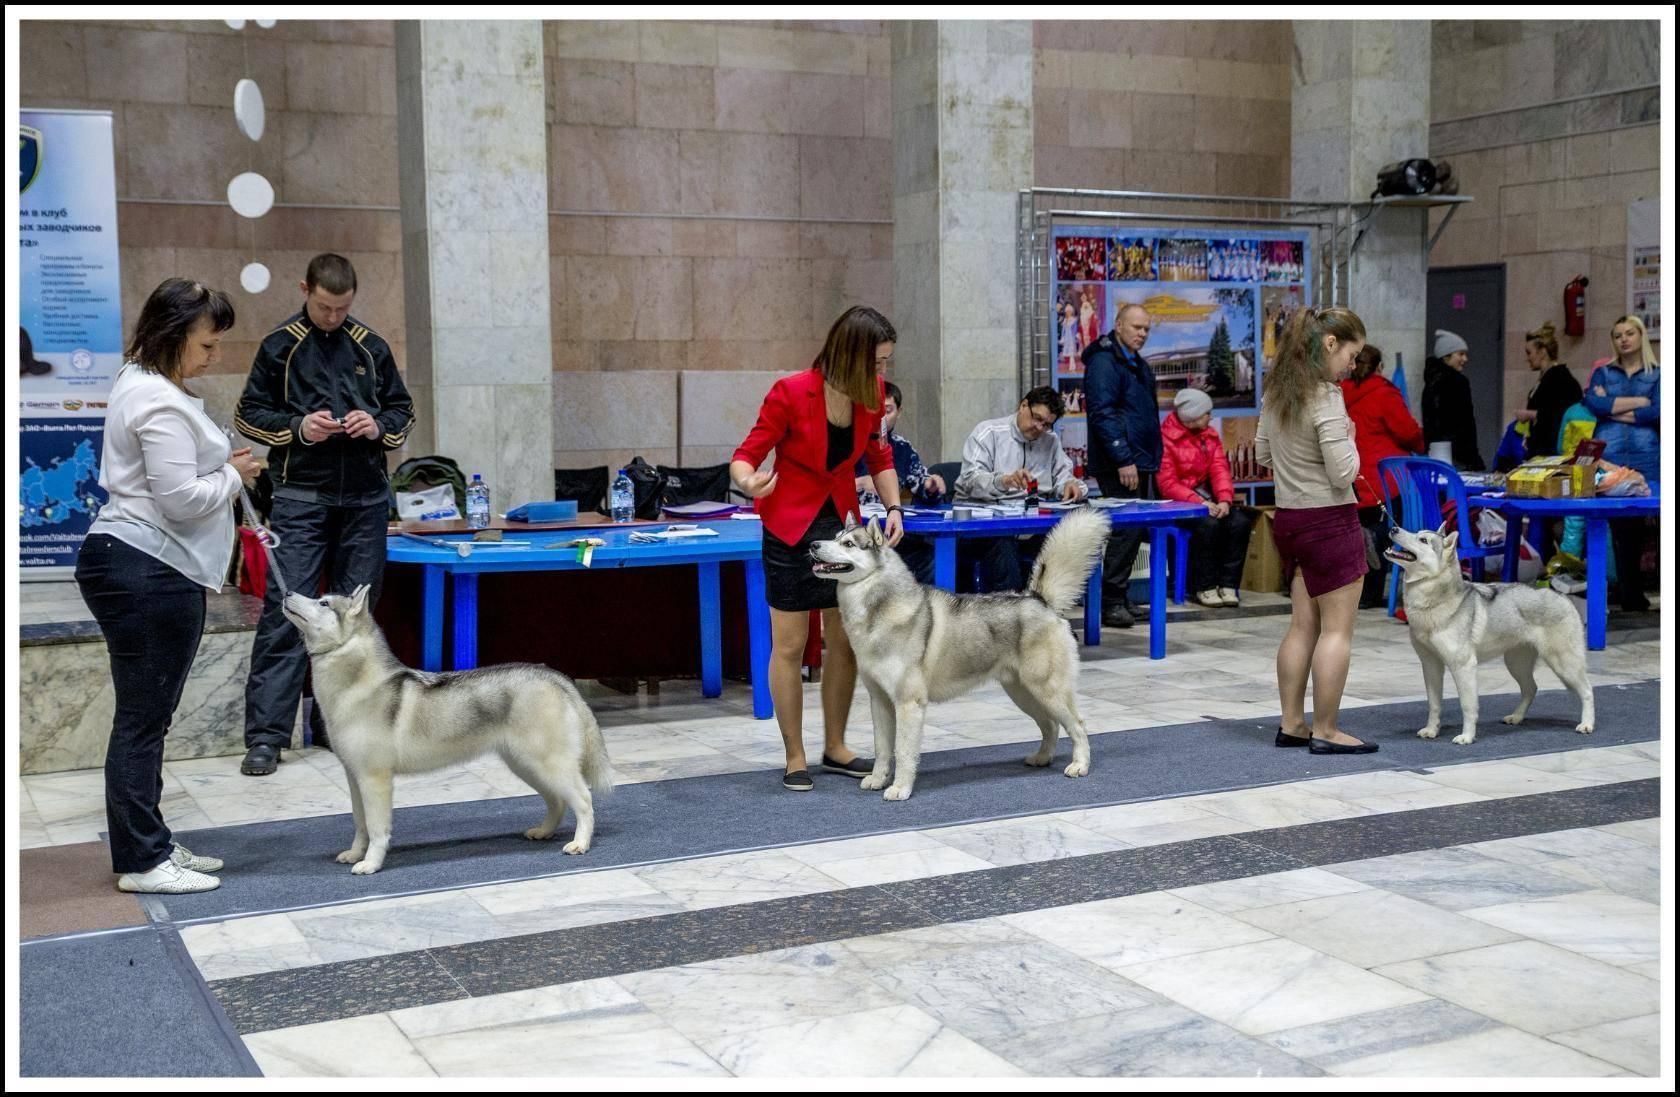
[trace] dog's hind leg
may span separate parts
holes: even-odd
[[[872,791],[884,789],[888,784],[891,773],[896,736],[896,710],[892,698],[879,686],[865,678],[864,683],[870,698],[875,748],[873,771],[861,780],[860,786],[863,790]]]
[[[368,835],[365,811],[359,789],[359,783],[355,774],[346,768],[346,773],[352,808],[355,831],[352,847],[336,855],[336,862],[344,864],[354,864],[362,860],[368,848]]]
[[[523,832],[525,838],[536,840],[545,840],[551,838],[562,820],[567,801],[559,781],[553,776],[563,768],[558,759],[550,752],[550,757],[539,759],[527,758],[511,747],[504,745],[498,752],[503,761],[514,774],[529,785],[542,796],[547,807],[547,813],[542,823]]]
[[[1518,707],[1501,721],[1508,725],[1517,725],[1522,722],[1536,695],[1537,688],[1534,676],[1537,654],[1535,647],[1524,644],[1510,649],[1504,656],[1506,667],[1519,686],[1521,695]]]
[[[1043,704],[1027,685],[1018,679],[1004,678],[1000,682],[1005,692],[1022,711],[1035,721],[1041,735],[1041,743],[1039,749],[1024,759],[1024,764],[1035,767],[1044,767],[1049,765],[1053,758],[1058,736],[1058,725],[1047,706]]]
[[[382,867],[391,838],[393,779],[391,772],[363,774],[359,782],[365,824],[369,840],[366,856],[352,866],[352,874],[373,874]]]
[[[1578,634],[1567,643],[1557,643],[1538,652],[1549,668],[1580,700],[1582,707],[1582,718],[1575,730],[1583,734],[1591,734],[1595,725],[1595,711],[1593,689],[1588,670],[1582,638]]]

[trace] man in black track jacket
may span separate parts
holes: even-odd
[[[235,415],[235,425],[245,436],[269,446],[268,471],[275,487],[270,525],[277,537],[276,564],[290,588],[313,597],[326,574],[328,592],[347,595],[363,583],[372,587],[370,604],[376,603],[383,574],[389,499],[385,454],[403,444],[414,422],[413,406],[387,342],[348,314],[356,291],[356,275],[348,259],[327,252],[312,259],[302,286],[305,307],[262,340]],[[291,739],[308,662],[301,636],[280,611],[281,587],[270,578],[254,643],[247,687],[243,773],[258,776],[273,773]]]

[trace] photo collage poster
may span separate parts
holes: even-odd
[[[1158,406],[1164,417],[1180,389],[1191,386],[1208,392],[1225,435],[1250,435],[1259,409],[1260,380],[1275,355],[1278,339],[1295,310],[1311,303],[1311,258],[1307,232],[1242,232],[1222,235],[1204,229],[1088,228],[1061,226],[1054,232],[1051,298],[1051,383],[1063,396],[1067,413],[1056,427],[1079,474],[1084,475],[1088,445],[1083,386],[1085,348],[1114,328],[1117,309],[1126,304],[1142,305],[1153,319],[1151,335],[1142,352],[1156,373]]]

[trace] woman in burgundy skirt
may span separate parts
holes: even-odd
[[[1360,458],[1338,380],[1349,372],[1367,336],[1361,319],[1349,309],[1302,308],[1291,319],[1281,338],[1276,364],[1266,375],[1256,447],[1258,461],[1272,468],[1278,505],[1273,531],[1292,604],[1291,623],[1276,656],[1282,720],[1276,739],[1277,747],[1307,746],[1315,754],[1371,753],[1379,749],[1339,730],[1339,707],[1349,668],[1352,638],[1366,566],[1364,545],[1353,484],[1360,471]],[[1309,673],[1313,684],[1313,724],[1309,730],[1303,710]]]

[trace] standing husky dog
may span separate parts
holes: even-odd
[[[550,839],[569,805],[577,818],[574,839],[563,847],[569,855],[588,851],[594,830],[591,791],[604,795],[612,789],[612,771],[599,725],[570,680],[548,667],[528,664],[506,664],[456,673],[428,673],[407,668],[393,656],[366,605],[369,587],[363,585],[351,595],[307,599],[293,591],[282,603],[283,614],[299,628],[312,661],[315,692],[331,733],[334,752],[347,773],[355,823],[354,844],[335,859],[354,864],[353,874],[371,874],[381,869],[391,837],[393,775],[427,772],[495,751],[512,771],[542,795],[549,809],[543,823],[524,832],[529,839]]]
[[[1428,720],[1417,735],[1430,740],[1438,735],[1444,672],[1450,669],[1459,694],[1464,729],[1452,742],[1466,746],[1475,740],[1478,711],[1478,660],[1500,654],[1521,689],[1521,701],[1503,723],[1520,725],[1537,693],[1533,670],[1538,656],[1581,700],[1583,712],[1577,731],[1588,735],[1594,728],[1594,699],[1587,671],[1584,624],[1568,598],[1551,590],[1519,585],[1468,583],[1463,577],[1456,552],[1458,533],[1442,530],[1411,533],[1394,528],[1386,557],[1403,569],[1405,609],[1412,643],[1422,663],[1428,700]]]
[[[919,585],[896,553],[886,548],[880,525],[858,526],[853,518],[838,538],[812,544],[813,572],[839,581],[838,603],[860,674],[871,698],[876,752],[873,772],[860,783],[869,790],[885,788],[884,800],[905,800],[911,795],[918,767],[927,702],[951,699],[994,677],[1014,702],[1039,725],[1041,748],[1024,760],[1032,767],[1050,765],[1060,725],[1073,741],[1072,761],[1063,771],[1069,778],[1087,775],[1090,762],[1089,740],[1077,709],[1075,687],[1079,663],[1077,645],[1061,615],[1071,609],[1100,556],[1112,526],[1106,512],[1084,508],[1067,515],[1046,538],[1025,594],[960,595]],[[895,763],[896,777],[887,787]]]

